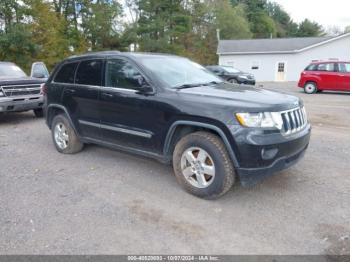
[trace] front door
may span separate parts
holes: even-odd
[[[341,90],[350,91],[350,63],[340,63],[338,64],[339,72],[339,82],[340,88]]]
[[[79,64],[75,76],[75,83],[65,88],[63,97],[64,105],[69,111],[69,113],[75,125],[78,129],[80,134],[84,137],[93,138],[99,138],[99,126],[100,122],[99,115],[99,90],[102,84],[102,80],[103,60],[101,59],[82,60]]]
[[[110,59],[106,61],[105,87],[101,89],[100,96],[101,132],[103,140],[121,146],[145,151],[158,153],[156,147],[157,120],[161,111],[157,104],[153,95],[149,95],[139,94],[137,91],[140,86],[139,79],[142,74],[135,64],[123,58]]]
[[[286,63],[284,62],[278,62],[277,64],[277,68],[276,81],[285,81],[286,79]]]

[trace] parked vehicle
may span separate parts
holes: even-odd
[[[216,198],[227,192],[239,177],[242,184],[246,186],[253,185],[267,176],[293,165],[301,158],[308,147],[311,127],[308,122],[303,102],[296,97],[245,86],[233,86],[214,75],[201,66],[185,58],[169,55],[110,52],[93,53],[69,58],[61,63],[51,75],[44,87],[46,122],[52,133],[53,142],[59,153],[72,154],[81,151],[85,143],[92,143],[151,157],[166,163],[172,163],[177,181],[189,192],[201,198]]]
[[[233,67],[227,66],[221,66],[213,65],[211,66],[206,66],[206,68],[218,76],[231,83],[242,84],[251,85],[255,85],[256,83],[254,75],[247,73],[245,73]]]
[[[9,112],[19,112],[33,110],[36,117],[43,117],[43,112],[42,108],[43,104],[43,96],[41,93],[41,85],[48,79],[48,72],[45,65],[41,62],[37,62],[32,65],[31,76],[29,77],[25,74],[23,70],[13,63],[7,62],[0,62],[0,113]]]
[[[304,89],[305,93],[310,94],[326,90],[341,91],[350,91],[350,62],[334,61],[325,61],[321,62],[314,62],[307,66],[305,70],[301,74],[301,76],[298,85],[299,87]]]

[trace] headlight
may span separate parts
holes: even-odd
[[[248,79],[248,76],[244,75],[240,75],[239,77],[244,79]]]
[[[270,128],[276,128],[280,130],[282,129],[283,125],[283,121],[280,113],[276,112],[265,112],[263,113],[238,113],[237,112],[236,117],[238,121],[242,126],[249,127]]]

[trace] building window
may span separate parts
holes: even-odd
[[[278,72],[281,73],[285,72],[285,63],[281,62],[279,63],[278,64]]]
[[[260,61],[252,61],[252,64],[251,69],[254,70],[259,70],[260,66]]]

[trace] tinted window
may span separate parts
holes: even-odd
[[[335,70],[335,64],[333,63],[322,63],[324,64],[319,64],[317,68],[317,71],[325,71],[334,72]]]
[[[309,71],[315,71],[317,67],[317,64],[311,64],[304,70]]]
[[[74,83],[74,76],[76,68],[78,64],[79,63],[71,63],[63,65],[55,77],[54,81],[60,83]]]
[[[107,62],[106,85],[108,87],[114,87],[128,89],[137,89],[140,87],[139,80],[141,74],[132,64],[127,61],[119,59],[114,59],[116,60],[111,60]]]
[[[234,68],[229,66],[223,66],[223,69],[228,72],[231,73],[240,73],[240,70]]]
[[[339,71],[345,73],[350,73],[350,63],[340,63],[339,66]]]
[[[101,60],[86,60],[88,61],[84,61],[80,62],[77,72],[76,77],[75,83],[78,84],[100,86],[102,82],[102,67],[103,61]]]

